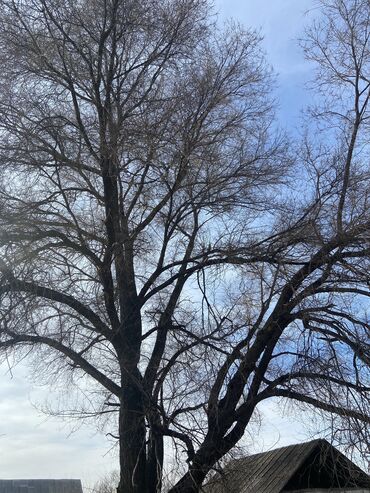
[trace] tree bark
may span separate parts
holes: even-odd
[[[174,487],[170,489],[168,493],[199,493],[201,485],[204,480],[206,473],[201,469],[191,468],[181,479]]]
[[[160,493],[162,489],[162,473],[164,454],[164,449],[163,436],[157,433],[152,429],[149,436],[148,451],[146,469],[146,473],[147,489],[146,493]]]
[[[120,465],[120,482],[116,493],[146,493],[146,434],[144,414],[141,391],[132,382],[128,382],[124,385],[119,416],[119,445],[120,449],[119,453]]]

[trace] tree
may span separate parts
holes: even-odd
[[[119,475],[118,471],[112,471],[111,473],[107,474],[98,481],[94,486],[92,490],[95,493],[115,493],[117,484],[118,484],[119,480]]]
[[[305,50],[320,68],[321,110],[311,114],[330,125],[329,136],[322,145],[310,142],[309,129],[295,161],[289,152],[289,140],[275,131],[272,96],[273,77],[263,58],[257,34],[231,24],[223,31],[213,24],[207,0],[91,0],[1,0],[1,80],[0,123],[1,314],[0,347],[3,355],[31,353],[59,370],[82,374],[100,386],[106,409],[117,408],[120,455],[120,493],[152,493],[160,491],[166,436],[185,452],[186,470],[170,493],[197,493],[211,468],[239,442],[262,400],[280,398],[317,409],[339,421],[352,440],[369,424],[369,324],[365,310],[369,292],[368,132],[370,6],[366,0],[321,1],[329,20],[317,23],[307,35]]]

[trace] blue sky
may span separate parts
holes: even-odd
[[[94,426],[84,425],[71,434],[72,427],[56,418],[47,418],[34,408],[32,403],[41,402],[51,391],[36,387],[26,379],[27,370],[21,365],[14,370],[12,379],[4,366],[0,370],[0,478],[60,478],[82,478],[86,486],[90,486],[105,473],[117,467],[114,454],[110,453],[111,444],[103,434],[96,433]],[[280,103],[279,118],[282,125],[288,129],[293,129],[299,122],[299,113],[309,96],[303,88],[304,84],[311,76],[311,67],[305,63],[297,44],[296,38],[302,34],[303,27],[315,11],[316,0],[216,0],[215,5],[222,19],[232,16],[245,26],[260,30],[264,37],[263,45],[270,63],[278,74],[278,85],[276,93]],[[271,404],[263,409],[266,425],[258,441],[251,451],[294,442],[305,439],[304,430],[300,425],[292,426],[289,418],[282,417]]]
[[[254,28],[263,35],[263,47],[266,52],[268,61],[273,67],[278,76],[276,92],[280,107],[279,117],[281,125],[290,130],[299,125],[300,112],[309,97],[309,93],[305,89],[305,85],[312,75],[312,67],[303,58],[297,39],[302,36],[305,27],[313,16],[317,15],[317,0],[215,0],[215,7],[220,15],[221,19],[234,18],[244,26]]]

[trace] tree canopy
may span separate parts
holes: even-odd
[[[368,0],[321,0],[323,16],[308,29],[302,43],[306,56],[318,67],[314,85],[320,97],[308,113],[308,125],[300,142],[278,131],[274,111],[274,76],[265,60],[258,34],[232,23],[221,29],[212,16],[208,0],[0,0],[0,86],[0,351],[5,359],[10,354],[33,354],[57,371],[85,375],[102,390],[96,398],[102,411],[117,408],[120,452],[120,493],[160,493],[165,449],[169,438],[175,443],[185,470],[170,493],[197,493],[209,472],[241,439],[262,401],[279,398],[317,409],[331,418],[342,439],[358,445],[369,444],[370,403],[369,390],[370,335],[367,308],[369,294],[369,187],[370,7]]]

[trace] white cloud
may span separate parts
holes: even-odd
[[[51,391],[44,388],[39,388],[26,381],[27,368],[20,364],[13,372],[13,378],[6,374],[3,366],[1,371],[0,400],[0,478],[4,479],[37,478],[78,478],[83,480],[85,487],[91,486],[101,477],[109,471],[117,468],[117,457],[115,451],[109,452],[112,445],[104,435],[96,432],[94,425],[83,425],[71,434],[71,426],[56,417],[47,417],[35,408],[32,403],[36,398],[38,402],[43,398],[49,397]]]

